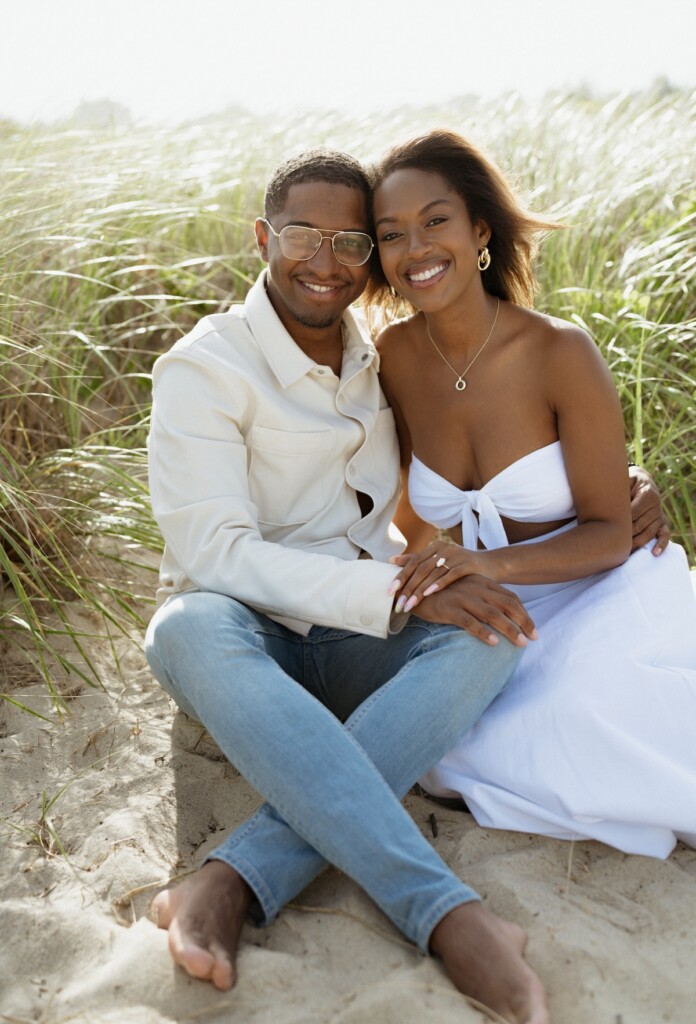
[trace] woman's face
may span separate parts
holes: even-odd
[[[428,312],[435,312],[447,306],[461,296],[463,291],[481,286],[477,262],[478,252],[490,239],[490,229],[482,222],[472,224],[465,202],[439,174],[411,168],[394,171],[377,188],[374,198],[376,233],[382,267],[389,283],[396,291],[418,308]]]

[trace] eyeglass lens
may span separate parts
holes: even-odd
[[[279,236],[282,253],[287,259],[304,260],[311,259],[317,252],[325,237],[318,229],[289,225],[282,229]],[[338,262],[351,266],[361,266],[369,257],[373,247],[372,241],[368,235],[358,232],[339,231],[331,239],[334,254]]]

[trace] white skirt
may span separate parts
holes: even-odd
[[[507,688],[449,754],[420,782],[433,795],[463,798],[477,821],[485,827],[515,830],[566,839],[596,839],[627,852],[665,858],[679,837],[696,846],[696,597],[683,549],[673,544],[657,559],[645,548],[633,554],[623,566],[586,579],[553,585],[510,587],[520,595],[540,631],[538,640],[529,644]]]

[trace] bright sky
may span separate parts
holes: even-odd
[[[696,88],[696,0],[343,0],[46,0],[0,0],[0,117],[47,120],[69,114],[80,101],[108,98],[126,105],[138,117],[174,122],[236,104],[258,112],[314,107],[340,108],[358,114],[409,104],[421,105],[472,92],[487,97],[514,90],[534,98],[548,89],[588,85],[599,92],[644,88],[663,75],[676,85]]]

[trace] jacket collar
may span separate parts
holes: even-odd
[[[248,293],[244,305],[246,318],[255,340],[281,387],[287,388],[315,369],[317,364],[301,350],[281,322],[271,303],[266,290],[268,271],[264,269]],[[356,369],[362,369],[374,363],[378,369],[378,356],[374,346],[358,323],[352,311],[348,308],[342,317],[345,330],[346,351],[351,363],[356,365]]]

